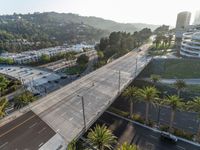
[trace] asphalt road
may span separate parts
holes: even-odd
[[[163,141],[160,140],[160,133],[156,132],[146,128],[140,126],[122,119],[118,117],[105,112],[97,121],[96,123],[99,124],[105,124],[113,131],[114,135],[118,137],[118,141],[120,144],[126,141],[126,142],[138,145],[141,149],[142,150],[199,150],[200,148],[200,147],[195,146],[181,141],[180,140],[175,144],[167,143]],[[117,145],[115,148],[116,149]]]
[[[175,118],[173,126],[176,128],[178,128],[186,131],[192,133],[196,133],[198,128],[197,113],[192,112],[176,111]],[[160,123],[164,125],[169,125],[170,120],[171,110],[169,107],[162,107],[160,113]],[[119,97],[113,104],[112,106],[122,110],[130,112],[129,111],[129,102],[125,100],[121,97]],[[145,103],[143,102],[139,102],[134,104],[134,113],[140,114],[141,116],[145,117]],[[157,122],[158,114],[158,109],[157,109],[152,105],[150,106],[149,115],[149,119],[154,121]]]
[[[55,132],[45,123],[31,111],[29,111],[24,115],[5,125],[1,127],[0,128],[0,150],[36,150],[49,140],[49,139],[55,135]]]

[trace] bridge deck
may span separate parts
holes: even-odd
[[[113,101],[118,94],[119,80],[119,69],[120,71],[120,81],[121,89],[128,85],[131,80],[135,77],[136,52],[132,52],[128,54],[109,64],[70,84],[61,89],[50,94],[43,98],[36,104],[30,109],[36,114],[51,127],[64,138],[66,142],[69,142],[80,134],[84,127],[81,100],[77,95],[83,96],[85,105],[86,126],[89,127],[101,114]],[[145,57],[138,57],[138,73],[141,71],[147,62]]]

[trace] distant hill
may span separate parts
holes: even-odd
[[[38,13],[37,16],[45,16],[45,17],[58,22],[61,23],[61,22],[68,23],[81,23],[89,25],[95,28],[96,28],[109,31],[109,32],[118,31],[124,31],[134,33],[132,32],[138,31],[144,28],[150,28],[151,30],[155,30],[159,25],[146,24],[140,23],[119,23],[114,21],[102,19],[103,18],[94,17],[90,17],[80,16],[76,14],[68,13],[60,13],[52,12],[49,12],[45,13]]]
[[[85,42],[88,43],[94,43],[100,40],[100,38],[107,36],[114,31],[124,31],[134,33],[132,32],[138,31],[144,28],[149,28],[153,30],[159,26],[155,25],[151,25],[139,23],[134,24],[128,23],[126,24],[122,23],[118,23],[113,21],[95,17],[85,17],[70,13],[45,12],[45,13],[22,14],[4,15],[0,16],[0,53],[4,51],[9,51],[13,52],[20,51],[24,51],[32,49],[37,49],[54,46],[61,45],[64,43],[68,43],[69,44]]]

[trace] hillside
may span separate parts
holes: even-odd
[[[117,31],[124,31],[133,33],[133,32],[141,30],[143,28],[148,27],[154,30],[157,26],[153,25],[143,24],[123,24],[108,20],[105,20],[101,18],[93,17],[85,17],[74,14],[68,13],[63,13],[47,12],[45,13],[23,14],[4,15],[0,16],[0,53],[4,51],[16,52],[20,51],[24,51],[32,49],[38,49],[52,46],[61,45],[64,43],[70,44],[83,42],[90,43],[94,43],[100,40],[100,38],[109,35],[110,32]]]

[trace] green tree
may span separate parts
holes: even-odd
[[[145,118],[145,123],[148,124],[149,122],[148,116],[149,114],[149,107],[151,103],[154,103],[155,99],[158,98],[159,91],[154,87],[144,87],[143,89],[139,89],[138,91],[138,95],[141,99],[142,100],[146,102]]]
[[[176,110],[182,108],[184,105],[184,103],[183,103],[181,98],[178,97],[180,96],[174,95],[170,96],[166,96],[168,97],[163,100],[163,104],[170,106],[171,110],[171,114],[169,127],[169,131],[172,132],[174,119],[175,118],[175,114]]]
[[[131,145],[126,142],[124,143],[120,146],[121,147],[117,149],[119,150],[139,150],[139,148],[135,145]]]
[[[9,80],[2,75],[0,75],[0,95],[1,95],[3,91],[7,88],[8,84],[10,83]]]
[[[40,58],[43,63],[49,62],[50,60],[50,56],[46,54],[42,54],[41,58]]]
[[[198,118],[198,122],[199,126],[198,124],[197,137],[197,139],[200,143],[200,97],[198,97],[194,98],[192,101],[188,101],[187,104],[187,108],[190,110],[194,111],[198,113],[197,120]]]
[[[122,94],[122,96],[126,97],[126,99],[127,97],[130,103],[130,117],[134,116],[133,115],[134,110],[134,106],[133,105],[135,104],[133,103],[137,101],[137,97],[136,99],[137,95],[138,88],[133,86],[130,86],[126,89],[125,90]]]
[[[5,115],[5,111],[6,107],[10,104],[8,104],[8,100],[6,98],[2,98],[0,101],[0,117],[4,117]]]
[[[28,91],[25,91],[25,92],[15,97],[14,98],[14,107],[16,108],[20,108],[25,106],[34,101],[35,99],[32,93]]]
[[[88,63],[89,59],[89,57],[84,54],[80,55],[77,59],[77,64],[82,65],[84,65]]]
[[[112,149],[112,143],[113,145],[116,141],[116,138],[108,128],[104,125],[100,126],[101,125],[96,125],[94,129],[90,129],[90,130],[87,137],[89,142],[90,143],[96,148],[99,150]]]
[[[177,90],[177,94],[180,98],[181,91],[186,87],[186,84],[184,80],[179,79],[175,81],[177,82],[174,83],[174,85]]]

